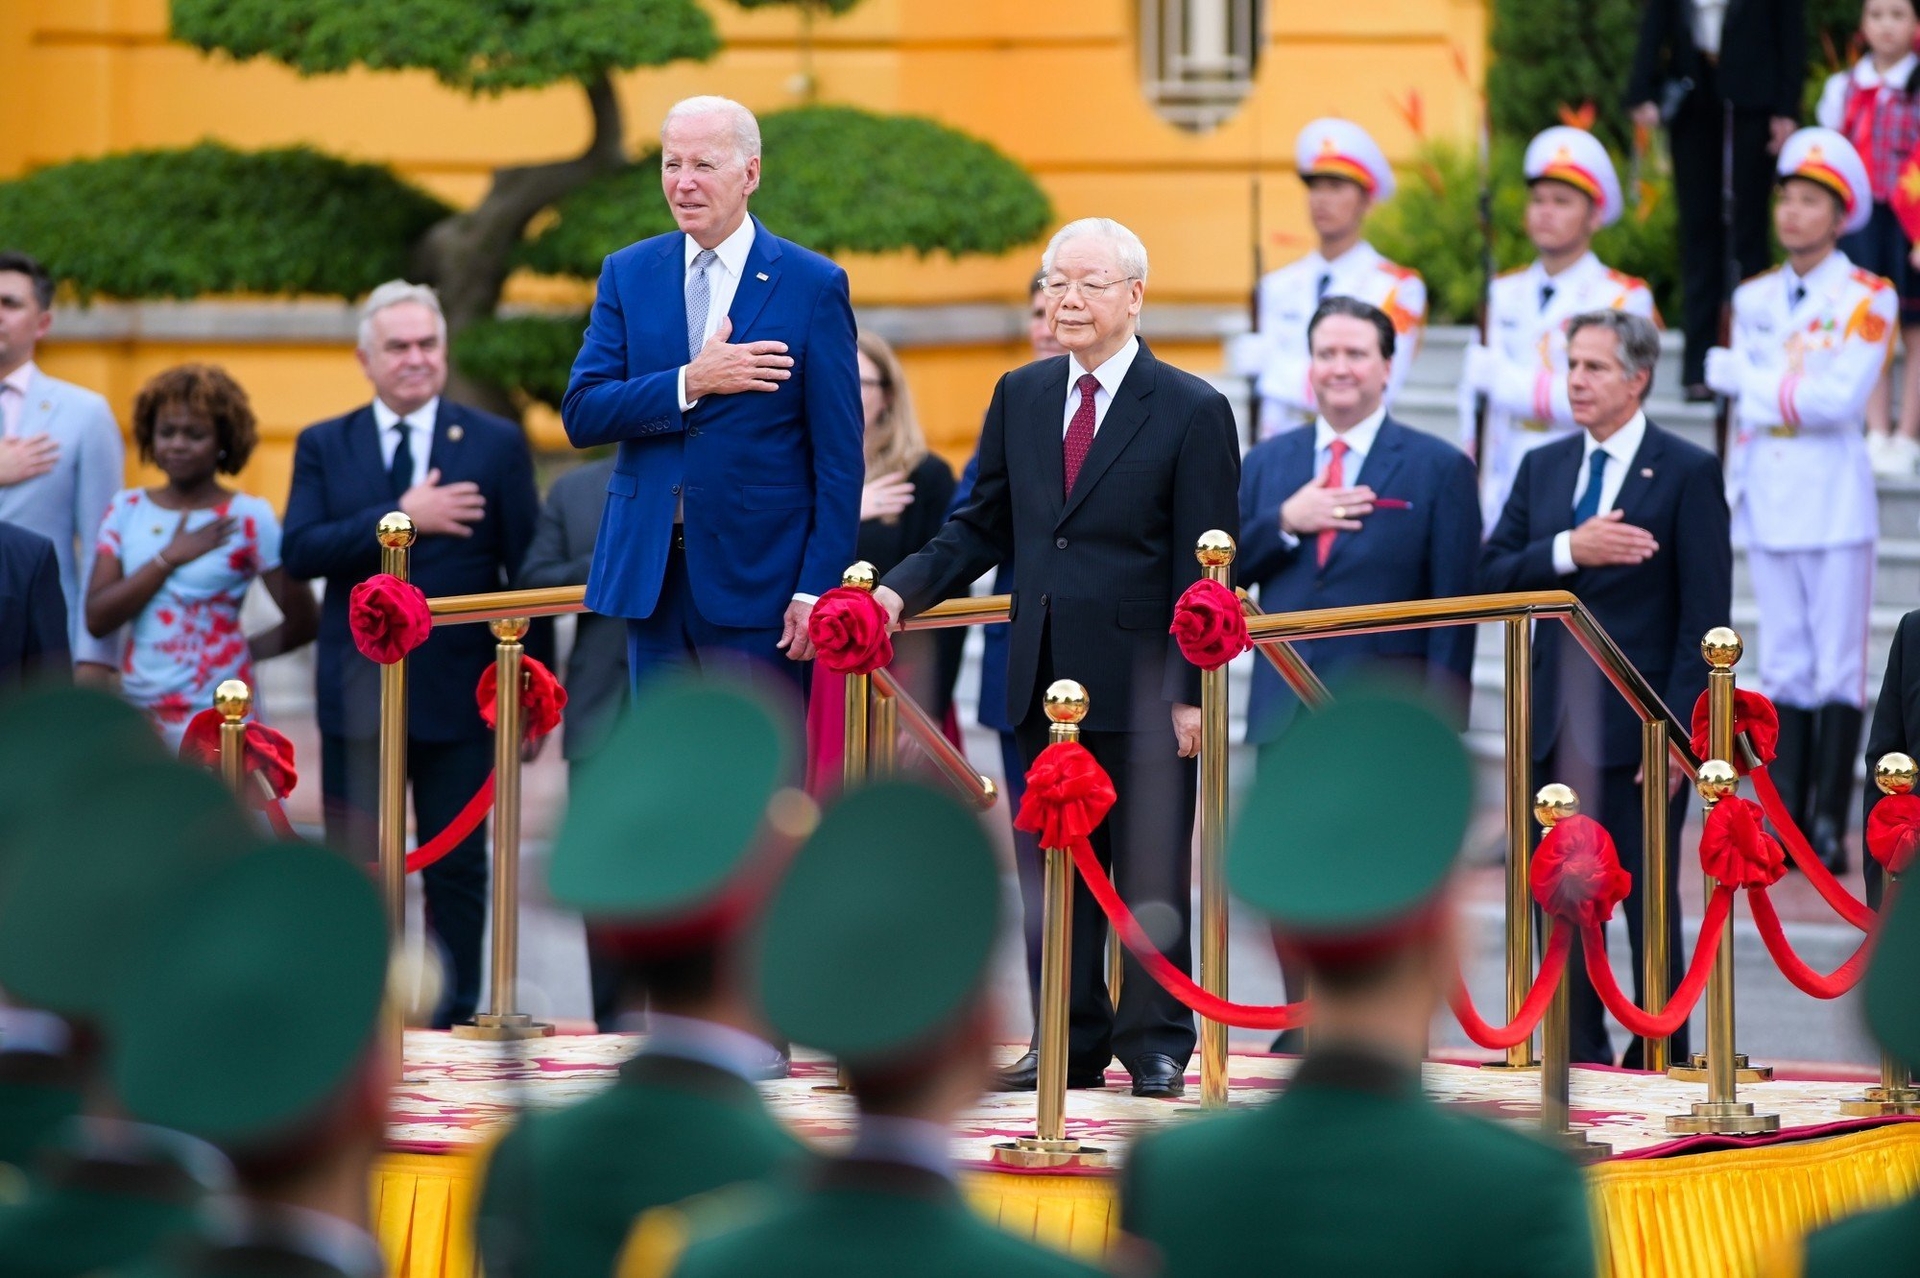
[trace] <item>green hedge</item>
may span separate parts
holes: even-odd
[[[822,253],[881,252],[910,248],[924,255],[939,250],[955,255],[1001,252],[1036,239],[1048,228],[1053,213],[1045,195],[1020,167],[989,144],[924,118],[877,115],[845,106],[811,106],[763,116],[764,183],[752,200],[753,210],[773,232]],[[657,150],[628,168],[597,180],[560,202],[553,224],[523,247],[520,263],[541,272],[595,278],[605,255],[639,239],[674,229],[662,194]]]
[[[348,163],[302,147],[245,153],[206,143],[184,150],[132,152],[45,168],[19,180],[0,183],[0,245],[32,252],[83,295],[187,298],[216,293],[325,294],[351,298],[406,272],[411,246],[427,228],[450,212],[448,206],[378,166]]]
[[[568,316],[495,318],[473,322],[453,339],[451,354],[458,367],[467,375],[504,387],[558,410],[565,392],[571,365],[580,347],[588,316],[583,313]]]

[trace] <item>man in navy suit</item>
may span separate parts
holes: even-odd
[[[298,438],[284,528],[283,557],[287,571],[301,578],[327,578],[317,652],[316,707],[322,742],[321,775],[328,840],[371,856],[377,823],[379,668],[355,649],[347,621],[350,590],[381,568],[374,528],[380,517],[396,508],[412,518],[419,536],[410,559],[410,579],[430,597],[505,589],[532,540],[538,512],[530,450],[519,424],[441,398],[447,376],[445,321],[432,289],[395,280],[374,290],[363,307],[357,356],[376,393],[372,404],[304,429]],[[486,780],[492,766],[492,736],[479,717],[474,689],[494,655],[494,641],[485,625],[439,626],[409,661],[408,759],[416,827],[424,840],[446,827]],[[450,975],[435,1027],[470,1019],[477,1005],[488,873],[484,832],[478,831],[423,873],[428,923],[445,949]],[[544,634],[535,634],[529,646],[544,657]]]
[[[847,277],[832,261],[770,234],[746,210],[760,179],[760,135],[751,111],[724,98],[697,97],[672,107],[662,128],[663,188],[679,230],[630,245],[605,259],[588,328],[562,405],[564,426],[576,447],[619,444],[588,584],[588,608],[628,620],[629,660],[635,688],[662,668],[690,663],[760,671],[777,666],[789,691],[799,684],[812,650],[806,628],[812,604],[853,562],[864,473],[864,428]]]
[[[1687,723],[1708,676],[1698,645],[1707,631],[1730,620],[1732,568],[1729,516],[1720,467],[1713,456],[1650,423],[1641,410],[1659,354],[1659,332],[1648,319],[1613,310],[1576,315],[1568,327],[1569,397],[1582,434],[1529,452],[1480,563],[1480,588],[1489,592],[1565,589],[1577,595],[1675,714]],[[1638,717],[1581,648],[1557,625],[1540,625],[1533,646],[1533,764],[1537,780],[1569,783],[1612,836],[1633,885],[1624,907],[1632,951],[1635,994],[1644,1007],[1641,892],[1643,865],[1640,726]],[[1584,973],[1577,942],[1568,977],[1572,984],[1572,1060],[1611,1065],[1614,1060],[1600,1005]],[[1685,959],[1680,922],[1681,773],[1671,773],[1668,847],[1669,993],[1677,986]],[[1688,1051],[1685,1026],[1669,1040],[1676,1059]],[[1630,1068],[1643,1057],[1637,1039],[1625,1053]]]
[[[1285,432],[1253,448],[1244,460],[1239,494],[1243,537],[1236,565],[1238,580],[1257,590],[1262,607],[1270,613],[1472,594],[1481,520],[1474,468],[1463,452],[1439,438],[1407,428],[1388,417],[1383,401],[1393,365],[1396,336],[1390,317],[1365,301],[1334,295],[1321,303],[1307,325],[1308,374],[1319,410],[1317,422]],[[1456,626],[1313,641],[1298,646],[1304,659],[1325,680],[1355,666],[1388,663],[1410,666],[1465,723],[1474,645],[1473,627]],[[1278,739],[1300,703],[1263,659],[1255,664],[1246,739],[1265,750]],[[1281,960],[1289,998],[1304,996],[1300,973]],[[1297,1030],[1277,1039],[1275,1051],[1299,1050]]]
[[[15,688],[42,675],[64,679],[71,677],[68,618],[54,543],[34,531],[0,520],[0,690]]]

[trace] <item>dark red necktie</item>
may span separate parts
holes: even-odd
[[[1344,455],[1349,447],[1344,440],[1336,438],[1330,443],[1330,460],[1323,487],[1338,488],[1345,486],[1344,471]],[[1338,531],[1330,528],[1317,533],[1316,553],[1317,565],[1323,567],[1326,563]]]
[[[1064,494],[1071,494],[1078,475],[1091,447],[1095,433],[1095,395],[1099,388],[1098,378],[1091,374],[1083,374],[1077,384],[1081,397],[1065,434],[1063,446],[1064,476]]]

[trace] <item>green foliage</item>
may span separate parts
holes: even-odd
[[[585,313],[562,317],[518,317],[481,320],[469,325],[453,339],[451,354],[458,368],[469,376],[522,393],[526,397],[558,410],[565,391],[571,366],[580,346],[587,320]]]
[[[809,106],[762,117],[764,184],[753,196],[752,209],[775,233],[821,252],[882,252],[910,248],[924,255],[939,249],[953,255],[1001,252],[1039,237],[1053,218],[1048,199],[1017,164],[986,143],[925,118],[877,115],[843,106]],[[521,263],[544,273],[595,277],[604,256],[638,239],[670,230],[674,225],[661,191],[657,151],[627,168],[592,182],[556,205],[556,221],[523,248]]]
[[[378,166],[349,163],[301,147],[246,153],[205,142],[184,150],[133,152],[58,165],[0,185],[0,244],[33,252],[80,291],[128,298],[189,297],[213,293],[327,294],[352,297],[405,272],[413,242],[451,209]]]
[[[1490,33],[1491,56],[1486,85],[1495,133],[1524,139],[1560,121],[1562,108],[1577,109],[1590,103],[1594,110],[1593,129],[1602,141],[1619,150],[1631,145],[1631,128],[1621,102],[1634,52],[1643,0],[1493,0]]]
[[[710,17],[694,0],[171,0],[172,36],[206,51],[223,51],[242,61],[266,56],[308,75],[342,72],[359,64],[377,70],[424,69],[449,86],[478,94],[539,87],[565,81],[584,81],[613,70],[711,57],[720,45]]]
[[[1483,284],[1478,199],[1480,182],[1477,158],[1471,148],[1432,143],[1421,151],[1414,173],[1401,182],[1397,195],[1374,214],[1368,225],[1368,240],[1390,259],[1418,267],[1428,286],[1430,323],[1468,323],[1476,320]],[[1678,316],[1677,218],[1669,180],[1653,177],[1641,203],[1595,239],[1594,250],[1609,266],[1647,279],[1664,317]],[[1504,138],[1495,145],[1493,218],[1496,266],[1501,271],[1524,265],[1535,256],[1523,230],[1527,190],[1522,178],[1523,143]]]

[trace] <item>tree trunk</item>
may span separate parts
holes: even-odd
[[[491,317],[497,308],[515,250],[534,216],[593,178],[627,164],[620,107],[611,80],[603,73],[584,84],[593,118],[593,137],[587,149],[575,159],[495,170],[487,195],[472,209],[446,218],[428,230],[414,250],[414,275],[438,289],[451,337],[475,321]],[[518,410],[502,388],[465,375],[456,367],[450,371],[448,392],[451,397],[511,417]]]

